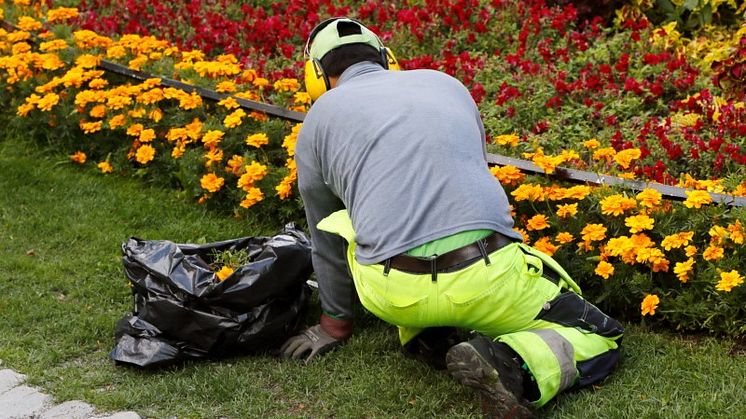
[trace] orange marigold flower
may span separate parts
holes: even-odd
[[[684,205],[688,208],[701,208],[702,205],[712,203],[712,197],[708,192],[699,190],[694,191],[686,191],[687,199],[684,201]]]
[[[648,315],[654,315],[657,308],[660,302],[659,297],[654,294],[646,295],[641,304],[641,312],[643,316]]]
[[[60,99],[59,95],[52,93],[48,93],[41,98],[37,103],[38,108],[43,111],[50,111],[54,106],[58,104]]]
[[[590,149],[594,149],[600,146],[600,142],[596,139],[594,138],[583,142],[583,146],[586,148]]]
[[[744,244],[744,230],[740,222],[740,220],[736,220],[735,223],[728,225],[727,229],[729,233],[730,239],[733,243],[738,244]]]
[[[69,159],[74,162],[79,164],[83,164],[87,161],[86,160],[87,157],[85,153],[81,151],[78,151],[73,154],[69,156]]]
[[[587,224],[581,232],[582,237],[585,242],[599,241],[605,239],[606,235],[607,228],[601,224]]]
[[[259,188],[253,187],[247,191],[245,198],[241,201],[240,206],[244,208],[248,208],[263,200],[264,196],[262,192]]]
[[[245,142],[247,145],[259,148],[264,145],[268,144],[269,140],[268,136],[262,133],[253,134],[246,137]]]
[[[214,274],[217,278],[219,282],[221,282],[231,275],[234,271],[234,269],[228,266],[223,266],[219,271]]]
[[[692,257],[696,255],[698,250],[696,246],[692,245],[690,245],[685,248],[685,255],[688,257]]]
[[[735,287],[741,285],[744,281],[741,275],[735,270],[728,272],[721,272],[720,274],[721,280],[716,284],[716,289],[720,291],[729,292]]]
[[[518,135],[512,134],[504,134],[502,135],[498,135],[492,138],[494,143],[501,145],[508,145],[512,147],[516,147],[520,139]]]
[[[661,245],[667,252],[674,248],[680,248],[684,246],[687,246],[692,239],[694,234],[694,233],[690,231],[688,232],[681,232],[667,236],[662,240]]]
[[[654,219],[646,215],[637,215],[625,218],[625,225],[630,228],[630,233],[638,233],[645,230],[651,230],[654,225]]]
[[[217,92],[225,93],[226,92],[235,92],[237,89],[235,83],[234,83],[230,81],[224,81],[217,84],[216,89]]]
[[[153,160],[155,155],[155,148],[148,144],[146,144],[141,146],[137,149],[135,157],[137,162],[144,165]]]
[[[209,148],[218,146],[224,135],[224,132],[217,130],[208,130],[204,135],[201,141],[203,142],[204,146]]]
[[[557,234],[556,239],[560,244],[565,244],[570,243],[574,240],[574,236],[571,233],[567,232],[561,232]]]
[[[256,77],[253,81],[252,79],[252,84],[256,87],[260,89],[262,89],[270,84],[269,80],[265,78],[261,77]]]
[[[567,199],[582,200],[586,198],[592,191],[591,187],[584,185],[577,185],[570,188],[566,189],[565,198]]]
[[[543,189],[541,185],[529,184],[523,184],[510,193],[514,196],[516,201],[528,200],[533,202],[539,200],[543,198]]]
[[[116,115],[109,119],[108,123],[110,129],[115,129],[124,125],[126,121],[124,115],[118,114],[120,115]]]
[[[140,133],[138,139],[141,143],[150,142],[156,138],[155,132],[153,129],[147,128],[149,129],[143,129]]]
[[[233,128],[242,125],[242,118],[246,116],[246,112],[242,109],[238,109],[233,112],[225,117],[223,123],[227,128]]]
[[[209,173],[202,176],[200,180],[200,184],[202,188],[212,193],[216,192],[220,190],[224,184],[224,178],[218,176],[213,173]]]
[[[513,230],[521,235],[523,244],[524,243],[527,243],[529,239],[528,233],[524,230],[520,228],[516,227],[513,227]]]
[[[244,162],[244,158],[239,155],[234,155],[228,160],[227,164],[226,171],[230,172],[237,176],[241,174],[243,170]]]
[[[604,279],[608,279],[614,272],[614,266],[606,261],[600,261],[594,271],[598,275],[604,278]]]
[[[57,21],[65,20],[74,18],[78,17],[78,9],[74,8],[58,7],[58,8],[47,10],[47,20],[49,23]]]
[[[613,158],[616,153],[613,147],[605,147],[607,148],[602,148],[595,151],[591,157],[595,160],[604,160],[609,163]]]
[[[102,161],[97,164],[97,166],[103,174],[104,173],[111,173],[113,172],[113,168],[111,164],[107,161]]]
[[[145,127],[141,124],[138,123],[130,125],[127,129],[126,132],[127,135],[135,137],[139,137],[140,134],[144,128]]]
[[[694,259],[690,257],[686,261],[682,262],[677,262],[674,268],[674,272],[682,283],[686,283],[689,278],[689,274],[693,269],[694,263],[695,263]]]
[[[205,167],[211,167],[213,163],[220,163],[223,159],[223,150],[218,148],[210,148],[204,156],[206,160]]]
[[[200,96],[195,93],[191,93],[193,94],[185,95],[179,97],[179,107],[186,110],[194,109],[202,105],[202,100]]]
[[[616,163],[624,169],[628,169],[630,166],[632,161],[639,159],[641,155],[641,151],[636,148],[620,150],[613,158]]]
[[[87,122],[81,120],[79,124],[80,128],[82,129],[85,134],[89,134],[94,133],[101,130],[103,125],[103,121]]]
[[[571,217],[576,215],[578,211],[578,203],[568,204],[558,205],[556,215],[562,218],[566,218]]]
[[[538,250],[552,257],[559,247],[551,242],[551,238],[544,236],[534,242],[533,247]]]
[[[232,109],[239,108],[240,106],[238,102],[233,98],[232,97],[228,97],[218,102],[218,105],[226,107],[228,109]]]
[[[537,214],[530,218],[527,222],[526,229],[530,231],[536,231],[545,229],[549,227],[548,221],[546,216],[541,214]]]
[[[637,203],[634,199],[626,197],[620,194],[614,194],[605,198],[600,202],[602,214],[617,216],[624,214],[625,211],[636,207]]]
[[[292,191],[292,182],[288,178],[284,178],[275,188],[276,191],[281,200],[285,200],[291,195]]]
[[[641,206],[649,208],[654,208],[660,205],[662,198],[662,194],[656,190],[649,188],[647,188],[642,191],[636,195],[636,198],[639,202]]]
[[[722,247],[711,245],[704,250],[703,254],[703,258],[708,261],[714,261],[722,259],[724,256],[724,250]]]
[[[284,78],[277,81],[273,84],[274,89],[278,91],[294,92],[299,90],[301,86],[299,81],[294,78]]]
[[[525,175],[518,168],[514,166],[507,165],[505,166],[494,166],[490,168],[490,171],[493,175],[501,184],[506,185],[516,185],[520,183],[525,179]]]

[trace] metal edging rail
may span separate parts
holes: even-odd
[[[561,167],[556,167],[553,173],[548,174],[540,167],[529,161],[492,153],[487,153],[487,164],[492,165],[498,165],[503,166],[510,165],[528,173],[547,176],[561,180],[572,182],[599,185],[620,186],[638,191],[648,188],[655,190],[668,199],[680,201],[687,199],[686,192],[691,189],[657,183],[625,179],[619,177]],[[205,88],[131,69],[126,66],[102,59],[99,64],[100,68],[123,76],[142,81],[152,78],[160,79],[160,85],[176,88],[190,93],[194,92],[204,99],[219,101],[231,96],[244,109],[261,112],[271,116],[298,123],[303,122],[305,113],[291,110],[271,104],[236,97],[232,95],[220,93]],[[746,197],[708,192],[714,203],[730,206],[746,207]],[[4,20],[0,20],[0,26],[10,30],[19,30],[16,26]]]

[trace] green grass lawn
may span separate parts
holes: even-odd
[[[395,329],[362,312],[357,333],[348,344],[308,367],[262,354],[219,360],[197,361],[152,372],[114,365],[106,356],[114,344],[113,333],[116,321],[131,309],[131,298],[120,260],[120,245],[130,236],[186,242],[214,241],[244,236],[273,234],[280,227],[276,221],[260,218],[242,222],[205,210],[178,197],[174,191],[147,187],[140,181],[101,174],[69,164],[64,155],[55,157],[9,139],[0,144],[0,368],[12,368],[27,375],[29,384],[40,386],[59,400],[82,399],[103,410],[133,410],[146,417],[478,417],[476,396],[445,375],[399,353]],[[735,343],[724,339],[683,337],[649,330],[639,325],[628,325],[623,360],[618,371],[599,387],[561,396],[542,411],[549,418],[677,418],[746,417],[746,356],[734,355]],[[308,322],[313,322],[318,310],[312,310]]]

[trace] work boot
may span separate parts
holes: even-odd
[[[489,418],[534,418],[533,413],[524,397],[524,373],[516,358],[517,356],[508,346],[502,343],[496,343],[484,336],[480,336],[471,340],[456,345],[449,350],[446,356],[446,360],[448,371],[457,381],[480,391],[482,398],[481,402],[483,413]]]

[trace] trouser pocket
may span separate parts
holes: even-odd
[[[595,306],[573,292],[568,291],[561,294],[552,300],[545,303],[542,309],[536,317],[537,320],[542,320],[570,327],[573,327],[609,338],[613,338],[623,334],[624,330],[620,323],[616,320],[608,316]]]

